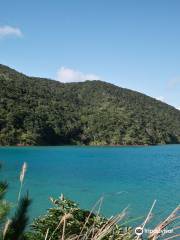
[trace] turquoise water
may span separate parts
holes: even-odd
[[[28,169],[24,184],[23,191],[29,190],[30,195],[33,199],[33,203],[31,209],[31,216],[33,217],[43,213],[50,205],[48,198],[51,196],[58,197],[62,192],[66,196],[80,203],[80,207],[91,209],[95,202],[102,196],[104,196],[104,202],[101,210],[103,214],[108,216],[113,215],[128,206],[129,217],[140,217],[146,215],[153,202],[157,198],[157,203],[154,212],[154,219],[156,221],[165,216],[179,204],[180,196],[180,145],[170,145],[166,146],[140,147],[11,147],[0,148],[0,160],[3,164],[3,169],[1,176],[8,179],[10,186],[9,192],[7,198],[16,203],[19,185],[18,180],[21,167],[25,160],[28,164]]]

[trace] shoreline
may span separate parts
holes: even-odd
[[[176,145],[180,145],[180,143],[171,143],[167,144],[154,144],[150,145],[146,144],[137,145],[139,144],[129,145],[120,145],[122,144],[112,145],[113,144],[109,145],[80,145],[76,144],[78,145],[73,144],[71,145],[69,144],[65,145],[0,145],[0,148],[25,148],[23,147],[29,148],[33,147],[36,148],[40,147],[44,148],[49,147],[55,148],[62,147],[150,147],[165,146]]]

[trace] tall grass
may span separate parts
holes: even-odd
[[[24,163],[21,170],[19,179],[20,181],[20,187],[18,195],[18,203],[20,201],[22,189],[25,176],[27,169],[27,164],[25,161]]]
[[[163,220],[149,233],[144,232],[146,226],[153,221],[152,215],[156,201],[154,201],[147,215],[142,223],[138,228],[142,229],[142,234],[136,234],[135,228],[129,226],[125,228],[125,224],[129,223],[133,220],[123,222],[127,214],[127,208],[123,209],[120,213],[108,219],[101,217],[100,213],[103,200],[102,196],[95,204],[90,211],[81,210],[77,205],[72,202],[67,200],[63,195],[57,200],[51,199],[52,203],[57,206],[50,210],[48,214],[39,218],[39,220],[35,222],[34,227],[27,235],[25,239],[23,234],[28,221],[27,210],[30,203],[28,196],[22,200],[21,195],[24,181],[27,169],[27,164],[24,163],[21,170],[19,179],[20,183],[20,186],[18,194],[18,208],[14,217],[15,218],[7,219],[2,229],[0,240],[20,240],[24,239],[29,240],[140,240],[144,239],[151,240],[156,240],[160,239],[167,240],[180,240],[180,224],[178,221],[180,218],[180,204],[172,211],[168,217]],[[74,222],[78,226],[78,230],[71,234],[71,226],[74,227]],[[83,220],[79,220],[79,215],[83,215]],[[165,230],[171,227],[171,233]],[[7,236],[16,236],[16,238],[7,238]],[[84,216],[88,211],[88,215],[84,217]],[[11,234],[13,228],[13,235]]]

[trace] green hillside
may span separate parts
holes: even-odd
[[[180,143],[180,111],[166,104],[140,93],[126,89],[101,81],[89,81],[78,83],[71,83],[65,84],[47,79],[28,77],[0,64],[0,145],[58,145],[71,144],[102,145],[151,144]]]

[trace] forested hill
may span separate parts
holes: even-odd
[[[0,64],[0,145],[54,145],[75,144],[98,145],[155,144],[174,143],[180,143],[180,111],[166,104],[140,93],[115,86],[106,82],[98,81],[89,81],[78,83],[71,83],[65,84],[46,79],[28,77]]]

